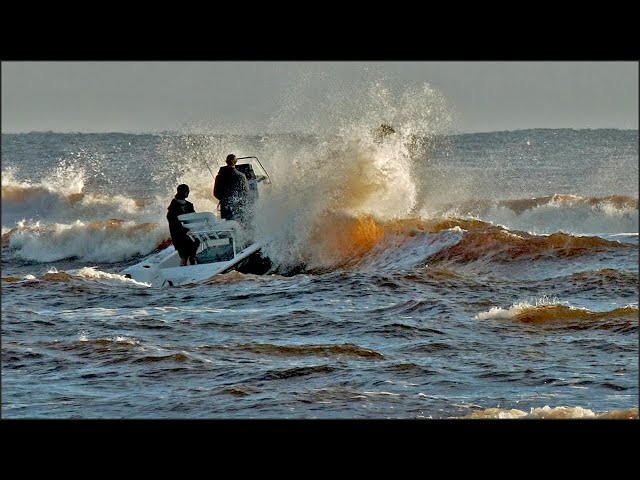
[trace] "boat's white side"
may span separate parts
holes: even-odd
[[[252,243],[238,251],[239,245],[245,243],[241,239],[244,234],[240,225],[235,221],[219,220],[210,212],[184,214],[178,217],[184,226],[189,229],[188,235],[200,242],[199,252],[206,256],[206,252],[213,251],[218,248],[228,248],[223,256],[228,256],[231,252],[232,258],[216,261],[207,261],[193,265],[181,266],[179,256],[174,246],[169,247],[162,251],[148,257],[138,263],[123,270],[122,274],[139,282],[147,283],[154,287],[175,286],[203,282],[215,275],[228,271],[252,254],[260,250],[261,244],[257,242]]]
[[[237,254],[233,259],[228,261],[184,266],[180,266],[179,256],[173,245],[122,271],[122,275],[127,275],[139,282],[147,283],[154,287],[186,285],[192,283],[199,283],[207,280],[217,274],[224,273],[252,254],[260,250],[261,245],[257,242],[250,245]]]

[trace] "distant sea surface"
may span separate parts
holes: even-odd
[[[2,133],[2,418],[428,419],[436,418],[638,418],[638,130],[547,129],[423,137],[404,135],[399,130],[383,137],[363,133],[344,135],[112,134]],[[273,266],[264,276],[229,272],[201,284],[156,289],[121,276],[121,270],[169,244],[166,210],[178,183],[188,183],[196,210],[218,212],[211,192],[214,175],[228,153],[258,156],[273,180],[261,193],[254,227]]]

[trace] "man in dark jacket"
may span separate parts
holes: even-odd
[[[184,227],[178,218],[179,215],[196,212],[192,203],[186,200],[189,194],[189,187],[185,183],[177,186],[177,193],[170,203],[166,217],[168,221],[172,241],[179,254],[181,266],[186,266],[188,261],[194,266],[196,263],[195,255],[200,242],[196,238],[195,242],[187,235],[188,229]]]
[[[229,154],[226,158],[226,162],[227,166],[221,167],[215,179],[213,193],[214,197],[220,201],[220,213],[222,218],[228,220],[236,220],[243,224],[246,223],[245,207],[249,192],[249,185],[247,179],[244,174],[238,171],[235,167],[237,161],[235,154]]]

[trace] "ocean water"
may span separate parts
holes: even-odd
[[[400,120],[386,137],[360,124],[328,134],[313,133],[248,135],[214,132],[146,134],[2,134],[2,418],[456,419],[469,418],[638,418],[638,130],[544,129],[455,135],[416,129]],[[265,275],[228,272],[201,284],[155,289],[123,277],[119,272],[169,243],[166,210],[178,183],[189,183],[196,211],[215,211],[212,174],[229,153],[258,156],[273,180],[262,191],[254,226],[274,267]]]

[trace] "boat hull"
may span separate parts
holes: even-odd
[[[244,273],[254,273],[255,268],[264,269],[265,263],[269,263],[268,259],[260,260],[260,252],[261,244],[253,243],[237,253],[235,257],[228,261],[199,264],[194,265],[180,266],[180,259],[178,253],[173,246],[146,258],[142,261],[123,270],[122,274],[139,282],[148,284],[154,287],[178,286],[205,282],[215,275],[236,269]]]

